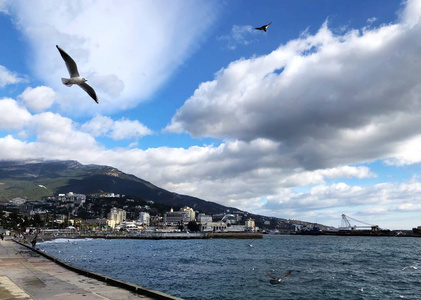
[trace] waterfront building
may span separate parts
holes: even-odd
[[[227,224],[221,221],[217,222],[211,222],[203,224],[201,224],[200,230],[203,232],[226,232],[227,230]]]
[[[212,216],[204,214],[205,213],[202,213],[198,214],[197,218],[197,222],[202,224],[211,223],[212,221]]]
[[[139,228],[135,222],[124,222],[121,224],[116,226],[115,228],[119,230],[122,229],[126,230],[128,232],[138,231],[139,229]]]
[[[184,206],[181,210],[181,211],[188,212],[189,220],[190,221],[194,221],[195,219],[195,215],[196,215],[195,211],[191,208],[187,206],[185,208]]]
[[[255,222],[254,220],[250,218],[250,220],[249,218],[246,222],[246,227],[247,229],[251,229],[254,230],[255,226]]]
[[[150,225],[150,214],[147,212],[140,212],[138,221],[142,224],[144,224],[148,226]]]
[[[113,207],[108,215],[107,221],[107,225],[111,227],[111,228],[115,228],[115,226],[123,222],[124,221],[126,221],[126,211],[122,209]]]
[[[181,210],[182,211],[173,211],[173,209],[171,209],[170,212],[165,213],[164,216],[164,223],[169,224],[187,223],[190,222],[190,212]]]
[[[197,215],[197,221],[200,227],[200,231],[205,232],[209,232],[213,231],[213,227],[211,225],[213,221],[212,220],[212,216],[204,214],[205,213],[201,213]]]

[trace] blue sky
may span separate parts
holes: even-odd
[[[176,193],[185,194],[264,215],[298,219],[336,226],[340,225],[342,212],[364,222],[392,229],[408,229],[420,225],[421,97],[421,34],[421,1],[331,1],[265,1],[264,5],[254,1],[19,1],[0,0],[0,108],[0,159],[73,159],[85,164],[111,165]],[[100,104],[96,104],[82,89],[62,85],[60,78],[69,76],[55,45],[59,45],[76,60],[81,74],[97,92]],[[253,29],[273,21],[267,32]]]

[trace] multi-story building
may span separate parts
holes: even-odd
[[[196,215],[195,211],[191,208],[187,206],[179,210],[181,211],[188,212],[189,220],[190,221],[194,221],[195,219],[195,215]]]
[[[205,213],[202,213],[198,214],[197,218],[197,222],[202,224],[211,223],[212,221],[212,216],[204,214]]]
[[[82,194],[76,194],[72,192],[70,192],[66,194],[66,200],[75,204],[76,205],[83,205],[86,201],[86,195]]]
[[[245,224],[246,230],[249,231],[256,231],[257,229],[255,223],[255,221],[254,220],[250,218],[250,219],[247,220]]]
[[[147,212],[140,212],[138,221],[145,225],[150,226],[150,214]]]
[[[170,212],[166,212],[164,215],[164,223],[169,224],[187,223],[190,222],[190,211],[182,211],[184,210],[178,211],[173,211],[173,209],[171,209]]]
[[[126,221],[126,212],[125,210],[113,207],[108,215],[107,221],[107,225],[111,227],[111,228],[115,228],[115,226],[123,222],[124,221]]]

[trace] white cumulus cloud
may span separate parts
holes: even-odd
[[[0,112],[3,112],[0,118],[0,130],[11,129],[15,130],[22,129],[27,122],[31,120],[31,114],[23,107],[19,105],[19,103],[12,99],[8,98],[3,98],[5,99],[0,99]]]
[[[110,137],[115,140],[122,140],[134,138],[139,138],[143,136],[152,134],[151,130],[137,120],[130,120],[123,118],[120,120],[115,121],[109,117],[100,115],[97,115],[92,119],[81,126],[82,130],[90,133],[94,136],[106,136]]]
[[[171,132],[186,132],[195,137],[209,137],[247,141],[263,138],[279,143],[278,155],[297,167],[311,170],[328,168],[394,157],[403,143],[420,138],[421,114],[421,42],[420,1],[409,1],[400,19],[394,24],[381,25],[375,28],[350,30],[341,35],[333,34],[326,21],[315,35],[305,34],[281,46],[267,55],[234,61],[217,73],[214,80],[201,83],[194,93],[175,114],[165,130]]]
[[[24,91],[20,96],[23,100],[28,108],[35,112],[41,112],[45,110],[50,107],[54,103],[55,97],[55,92],[51,88],[44,86],[40,86],[35,88],[28,87]]]

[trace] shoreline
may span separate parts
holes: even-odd
[[[145,239],[149,240],[174,239],[184,240],[195,239],[263,239],[263,233],[203,233],[199,234],[191,233],[150,233],[134,235],[132,234],[107,234],[99,233],[95,234],[73,233],[61,233],[56,235],[44,234],[38,235],[38,241],[48,241],[56,239],[84,239],[88,238],[95,239]],[[33,235],[28,235],[29,238]],[[27,240],[29,244],[29,239],[27,239]]]
[[[11,240],[16,243],[31,250],[61,266],[69,270],[78,274],[104,282],[109,285],[117,287],[144,296],[151,297],[152,299],[173,300],[182,300],[181,298],[172,296],[161,292],[150,289],[134,284],[97,273],[87,270],[73,266],[40,250],[36,248],[35,249],[28,245],[20,242],[16,240]]]
[[[128,299],[132,300],[137,299],[150,299],[181,300],[181,298],[175,297],[170,295],[96,273],[74,267],[62,261],[28,245],[7,237],[0,242],[0,299],[51,299],[84,299],[91,300],[110,299],[121,300]]]

